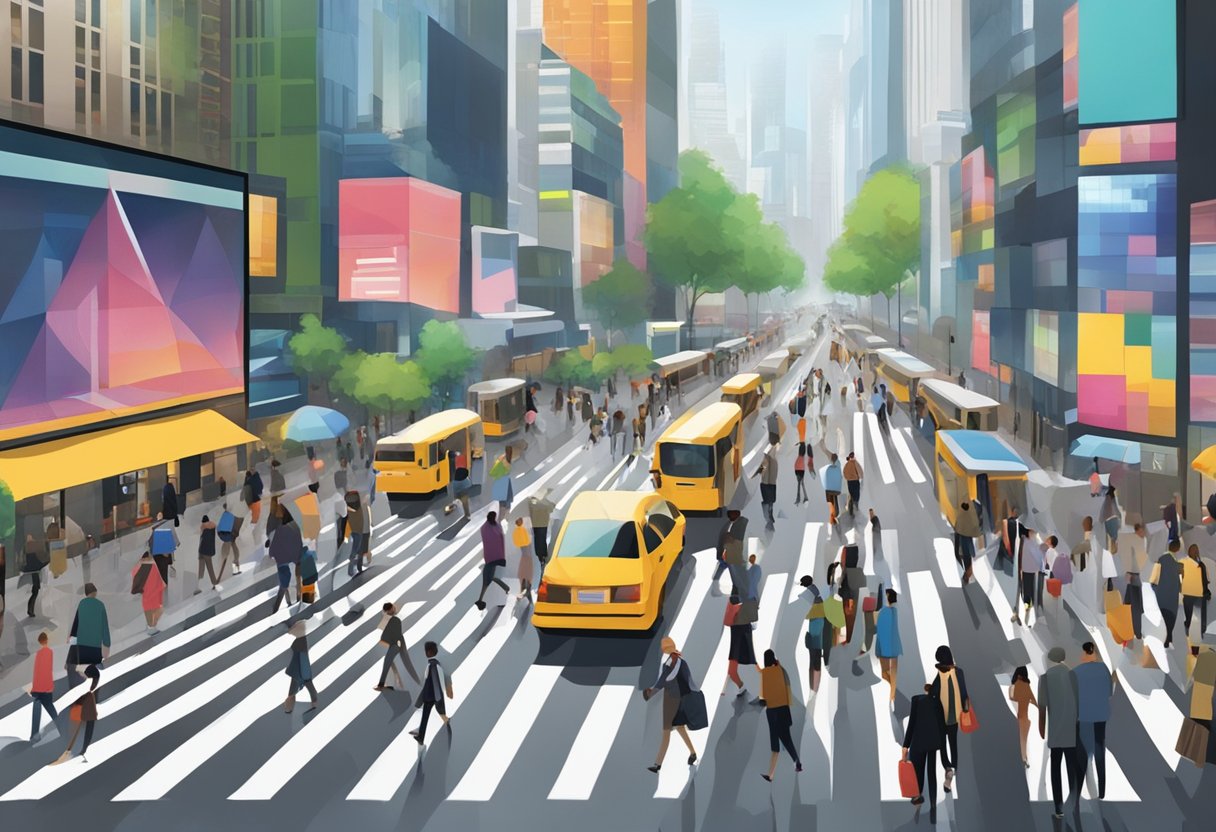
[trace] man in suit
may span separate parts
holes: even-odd
[[[936,759],[945,743],[946,728],[944,714],[939,697],[930,694],[930,686],[926,684],[924,693],[913,697],[910,704],[910,713],[904,736],[903,749],[903,759],[911,762],[916,771],[920,794],[911,800],[913,805],[920,807],[925,801],[926,780],[928,785],[931,823],[936,823],[937,785]]]
[[[445,727],[451,732],[450,721],[446,713],[445,698],[453,698],[453,694],[451,678],[437,660],[438,646],[435,641],[427,641],[424,646],[424,651],[427,658],[427,670],[418,701],[422,709],[422,714],[419,728],[410,732],[421,747],[424,743],[429,716],[432,710],[437,711]]]

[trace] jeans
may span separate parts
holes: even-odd
[[[311,699],[315,704],[318,698],[317,690],[312,680],[300,680],[292,678],[289,685],[289,698],[294,698],[302,688],[306,688],[309,692]]]
[[[915,769],[918,783],[922,796],[925,796],[926,788],[928,792],[927,798],[930,808],[930,820],[936,819],[937,775],[936,757],[933,749],[918,749],[909,752],[909,760]]]
[[[433,702],[431,701],[424,701],[422,707],[422,714],[417,736],[419,741],[422,741],[425,737],[430,714],[432,710],[436,711],[442,716],[446,716],[446,708],[444,699]]]
[[[855,511],[856,507],[860,500],[861,484],[861,480],[847,480],[846,484],[849,496],[848,505],[847,507],[851,514]]]
[[[351,532],[351,547],[349,556],[348,571],[348,576],[354,576],[356,572],[361,573],[364,569],[362,554],[366,533]]]
[[[1201,635],[1207,628],[1207,612],[1205,600],[1201,597],[1184,596],[1183,601],[1185,630],[1189,634],[1194,611],[1197,609],[1200,611],[1201,631]]]
[[[1172,608],[1162,607],[1160,608],[1166,631],[1166,636],[1164,646],[1169,647],[1172,642],[1173,632],[1177,620],[1178,612],[1177,607]]]
[[[52,720],[58,720],[58,713],[53,704],[53,692],[34,692],[30,694],[34,701],[32,709],[32,721],[31,738],[38,735],[40,727],[42,710],[45,709]]]
[[[386,683],[387,677],[395,659],[400,656],[403,664],[410,675],[417,681],[417,675],[406,654],[405,648],[399,645],[390,645],[387,650],[382,666],[382,671],[379,683],[379,687],[383,687]]]
[[[502,566],[506,566],[504,561],[496,561],[494,562],[488,562],[483,565],[482,584],[478,600],[479,603],[484,599],[484,595],[491,583],[496,583],[504,592],[509,593],[509,588],[507,584],[496,576],[497,569]]]
[[[27,615],[32,618],[35,614],[35,603],[41,588],[41,571],[30,572],[31,580],[31,589],[27,609]]]
[[[711,583],[716,583],[720,578],[723,573],[727,571],[729,567],[725,560],[721,558],[719,558],[716,563],[715,570],[712,578]]]
[[[546,526],[537,527],[533,526],[533,533],[536,556],[543,567],[548,558],[547,533],[548,530]]]
[[[272,612],[277,612],[283,600],[288,598],[291,580],[291,569],[290,565],[280,563],[277,567],[277,574],[279,587],[274,604]]]
[[[1079,739],[1081,740],[1078,781],[1083,780],[1086,774],[1090,758],[1094,760],[1096,769],[1099,799],[1104,797],[1106,781],[1105,739],[1106,733],[1106,722],[1078,722]]]
[[[1052,747],[1050,751],[1052,796],[1056,812],[1061,813],[1063,803],[1060,766],[1062,761],[1066,768],[1070,796],[1078,796],[1078,772],[1077,751],[1076,747],[1056,748]]]
[[[766,715],[768,724],[770,741],[770,750],[774,753],[780,752],[779,746],[783,746],[796,764],[801,762],[793,741],[791,733],[792,719],[789,706],[784,706],[766,709]]]

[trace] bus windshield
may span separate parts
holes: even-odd
[[[674,477],[697,478],[706,478],[714,476],[715,466],[711,446],[683,444],[664,442],[660,447],[660,457],[659,462],[660,470],[663,474]]]
[[[375,462],[415,462],[415,450],[413,445],[398,445],[393,447],[381,448],[377,448],[375,452]]]

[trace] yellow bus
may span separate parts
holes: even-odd
[[[741,407],[735,403],[719,402],[697,410],[687,412],[668,427],[655,443],[654,458],[658,493],[682,511],[700,511],[720,513],[733,497],[741,477],[743,431]]]
[[[936,375],[935,368],[905,352],[891,348],[877,350],[876,356],[879,362],[876,371],[882,381],[898,401],[906,404],[911,402],[916,398],[919,381]]]
[[[762,377],[757,373],[744,373],[733,376],[721,386],[721,401],[738,405],[745,420],[759,409],[763,393],[761,389]]]
[[[499,437],[507,435],[521,428],[523,424],[525,408],[525,381],[515,378],[507,378],[479,382],[467,387],[467,408],[480,414],[485,435],[491,437]]]
[[[457,457],[462,456],[465,464],[471,468],[472,460],[481,457],[484,451],[484,438],[481,420],[477,413],[464,409],[452,409],[425,418],[397,433],[379,440],[375,450],[376,490],[393,500],[426,498],[448,487],[455,474]]]
[[[978,499],[983,505],[986,523],[993,524],[995,518],[1003,517],[1006,506],[1015,504],[1024,513],[1027,509],[1027,483],[1029,468],[1015,450],[996,433],[971,430],[942,430],[937,432],[935,442],[935,483],[941,511],[951,525],[955,522],[960,504]]]
[[[998,401],[945,380],[930,378],[922,380],[919,386],[921,396],[938,429],[953,430],[957,429],[995,431],[998,427]]]

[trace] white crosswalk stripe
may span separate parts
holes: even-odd
[[[823,522],[810,522],[805,525],[798,563],[794,575],[795,579],[791,587],[789,598],[789,604],[797,601],[803,590],[798,581],[804,574],[814,576],[821,532],[823,526]]]
[[[566,761],[548,796],[549,800],[588,800],[619,731],[629,703],[637,694],[637,688],[624,685],[602,685],[599,690],[573,743]]]
[[[926,477],[910,445],[911,430],[907,427],[891,430],[892,442],[900,459],[912,482],[917,484],[926,483]]]
[[[953,553],[953,544],[951,540],[941,537],[937,537],[933,540],[935,560],[944,584],[949,588],[961,588],[962,584],[959,569]]]
[[[858,464],[865,470],[864,454],[865,418],[866,414],[862,412],[857,412],[853,414],[853,442],[852,449]],[[846,456],[842,452],[840,456]]]
[[[936,674],[934,653],[938,646],[950,644],[941,601],[931,574],[926,571],[914,571],[907,574],[908,592],[917,634],[917,643],[926,681],[933,679]]]
[[[892,712],[890,706],[890,690],[888,684],[880,677],[878,682],[870,686],[870,690],[874,713],[876,733],[877,757],[881,798],[884,802],[903,799],[898,777],[898,763],[902,754],[902,745],[892,731]]]
[[[874,446],[874,453],[881,476],[885,484],[893,484],[895,480],[894,474],[886,447],[881,434],[876,414],[871,413],[862,414],[868,426],[871,439]]]

